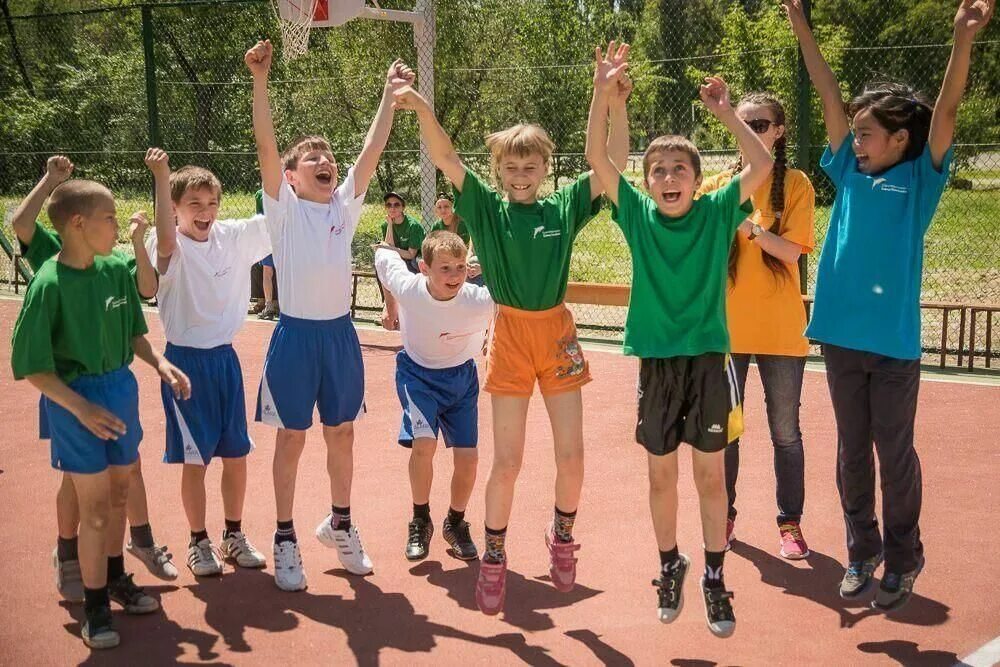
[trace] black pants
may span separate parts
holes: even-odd
[[[901,573],[915,569],[923,550],[918,527],[922,498],[922,483],[920,463],[913,444],[919,381],[919,360],[904,360],[825,344],[824,349],[828,382],[838,430],[838,458],[837,483],[845,519],[849,561],[861,561],[884,551],[886,571]],[[878,456],[882,496],[882,536],[875,515],[875,474],[873,443]]]

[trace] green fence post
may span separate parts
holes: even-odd
[[[797,49],[797,88],[796,157],[797,167],[802,170],[808,172],[811,158],[811,89],[812,85],[804,61],[801,50]],[[808,286],[808,257],[805,253],[799,257],[800,285],[800,292],[806,295]],[[811,0],[803,0],[802,5],[807,21],[811,24]]]
[[[146,90],[148,123],[149,145],[156,147],[161,146],[157,100],[156,73],[154,47],[154,36],[152,22],[152,6],[143,4],[141,8]]]

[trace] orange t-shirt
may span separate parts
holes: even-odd
[[[775,275],[762,260],[762,247],[738,232],[736,237],[739,248],[735,283],[730,281],[727,296],[727,320],[733,353],[796,356],[807,356],[809,345],[805,336],[806,314],[799,287],[800,276],[797,264],[787,265],[788,275]],[[788,169],[785,174],[784,207],[779,228],[770,201],[771,177],[752,195],[753,213],[749,217],[763,228],[803,247],[803,253],[811,252],[814,245],[814,217],[815,195],[811,182],[801,170]],[[706,179],[699,193],[710,192],[726,184],[733,176],[727,171]]]

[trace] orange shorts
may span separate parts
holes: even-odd
[[[487,356],[485,390],[493,394],[516,396],[531,396],[536,378],[542,395],[556,394],[580,388],[591,380],[589,368],[578,339],[572,313],[561,303],[555,307],[541,311],[527,311],[499,304]]]

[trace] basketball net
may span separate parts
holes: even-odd
[[[278,19],[282,41],[282,56],[285,61],[289,62],[305,54],[308,50],[310,33],[318,0],[272,0],[272,6]]]

